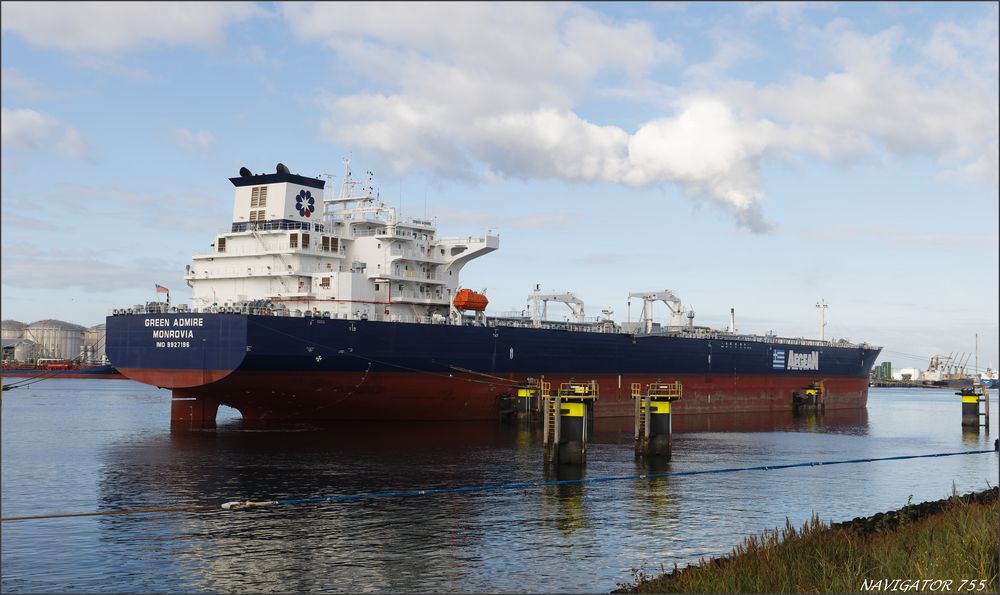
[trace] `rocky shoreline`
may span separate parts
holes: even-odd
[[[866,517],[857,517],[848,521],[824,525],[815,517],[810,531],[819,531],[826,534],[827,543],[841,543],[844,548],[848,542],[856,544],[868,543],[870,538],[878,540],[885,538],[896,539],[895,533],[904,527],[911,526],[924,520],[940,515],[953,515],[955,510],[963,505],[995,505],[1000,497],[1000,489],[994,487],[989,489],[962,495],[955,494],[947,498],[915,504],[908,504],[897,510],[879,513]],[[623,584],[611,593],[635,593],[648,590],[652,583],[660,584],[689,584],[689,573],[694,572],[702,577],[707,569],[712,576],[719,569],[733,566],[740,567],[755,563],[745,559],[746,555],[731,554],[705,560],[699,564],[673,570],[658,576],[639,575],[636,583]],[[748,538],[763,546],[764,542],[770,542],[765,548],[776,548],[781,544],[775,532],[768,538]],[[742,551],[738,546],[733,552]]]
[[[901,523],[912,522],[944,511],[950,506],[957,502],[962,502],[968,504],[988,504],[996,502],[1000,493],[997,487],[960,496],[956,494],[948,498],[915,504],[909,504],[898,510],[875,514],[869,517],[857,517],[849,521],[831,524],[830,529],[847,529],[867,535],[896,530]]]

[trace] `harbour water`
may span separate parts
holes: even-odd
[[[998,456],[994,453],[938,458],[535,487],[521,489],[381,498],[335,503],[227,511],[172,512],[2,522],[2,592],[208,592],[315,591],[336,592],[606,592],[633,578],[633,568],[651,572],[726,552],[747,535],[806,520],[814,513],[835,522],[935,499],[998,485]],[[374,424],[247,426],[233,410],[224,410],[215,430],[170,431],[168,392],[122,380],[57,380],[3,393],[2,411],[2,517],[222,504],[227,501],[302,498],[383,491],[629,475],[651,471],[633,459],[631,420],[599,421],[584,470],[555,472],[544,469],[540,432],[491,422],[464,425],[460,431],[438,424]],[[962,432],[960,399],[952,390],[872,389],[867,410],[796,417],[789,414],[675,418],[674,460],[651,470],[665,472],[992,449],[1000,408],[993,393],[991,431]]]

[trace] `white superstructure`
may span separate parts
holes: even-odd
[[[235,187],[232,229],[216,237],[211,254],[196,255],[184,276],[193,291],[192,308],[196,311],[221,311],[256,307],[284,310],[286,314],[408,322],[445,322],[461,318],[452,303],[459,286],[459,274],[466,262],[499,248],[499,236],[439,238],[432,221],[398,218],[396,210],[377,201],[370,171],[363,185],[352,179],[347,160],[339,196],[324,196],[325,180],[292,174],[280,163],[275,174],[253,175],[244,167],[239,178],[230,178]]]

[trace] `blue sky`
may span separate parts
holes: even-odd
[[[53,317],[87,325],[99,323],[111,308],[152,300],[154,282],[170,287],[174,301],[187,301],[183,267],[229,225],[233,177],[242,165],[260,173],[283,161],[296,174],[341,176],[343,157],[352,156],[354,171],[374,170],[382,198],[412,216],[435,216],[443,236],[498,231],[502,249],[465,267],[463,285],[487,291],[493,311],[522,310],[535,283],[552,292],[572,291],[586,302],[588,316],[611,306],[617,320],[636,319],[640,306],[625,299],[631,291],[671,289],[696,310],[698,323],[725,327],[732,307],[741,331],[817,337],[819,299],[829,302],[827,336],[881,344],[896,367],[925,366],[931,355],[972,351],[978,332],[981,367],[998,361],[998,15],[996,3],[880,3],[297,4],[2,3],[2,317],[26,322]]]

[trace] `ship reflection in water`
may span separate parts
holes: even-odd
[[[634,459],[632,419],[597,419],[585,466],[558,468],[544,465],[540,429],[515,423],[353,423],[258,426],[231,419],[210,430],[168,430],[164,393],[111,381],[118,392],[93,391],[81,384],[72,399],[58,390],[4,396],[3,436],[3,516],[204,505],[207,510],[3,523],[3,591],[226,592],[260,591],[411,592],[606,592],[632,577],[631,570],[645,564],[647,571],[695,562],[702,556],[725,553],[746,535],[808,519],[814,512],[833,522],[900,507],[911,494],[915,502],[941,498],[956,490],[966,492],[997,484],[997,458],[994,454],[904,461],[548,485],[473,492],[382,497],[361,500],[225,511],[217,507],[226,501],[292,499],[392,491],[541,482],[816,461],[829,461],[989,448],[996,433],[962,434],[959,408],[949,391],[873,389],[868,410],[830,410],[823,415],[745,414],[675,417],[674,458],[650,463]]]
[[[602,589],[627,576],[627,555],[608,566],[607,552],[622,548],[639,557],[658,551],[661,559],[697,557],[713,547],[711,520],[691,535],[691,520],[711,510],[714,517],[746,504],[742,497],[723,503],[739,478],[721,480],[729,489],[694,478],[660,478],[592,484],[576,483],[478,493],[396,497],[251,510],[160,516],[156,521],[115,518],[102,521],[116,542],[141,541],[198,572],[189,574],[192,590],[356,590],[422,591],[427,590],[532,590],[540,578],[554,590],[566,579],[564,555],[605,569]],[[540,429],[521,423],[476,422],[467,424],[345,423],[260,426],[234,421],[206,431],[175,431],[150,438],[122,442],[106,451],[101,489],[102,510],[175,505],[179,503],[218,504],[225,501],[288,499],[462,486],[587,479],[605,476],[764,463],[740,455],[755,433],[787,433],[783,439],[794,443],[801,432],[836,432],[858,436],[867,433],[867,411],[857,410],[794,418],[790,413],[743,415],[678,416],[675,461],[634,462],[631,419],[598,419],[586,466],[544,466]],[[743,478],[754,491],[773,492],[766,477]],[[699,484],[706,493],[693,498],[689,490]],[[152,522],[157,528],[155,541],[146,535]],[[798,487],[819,496],[807,481]],[[786,447],[772,448],[769,459]]]

